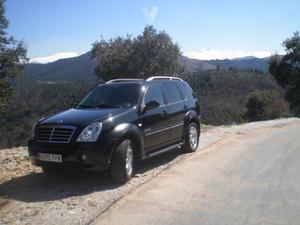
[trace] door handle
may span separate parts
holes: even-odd
[[[164,109],[161,113],[162,116],[166,116],[167,114],[167,113]]]
[[[183,105],[185,106],[182,108],[187,109],[187,105]]]

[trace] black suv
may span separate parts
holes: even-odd
[[[29,154],[36,165],[41,166],[44,172],[57,172],[67,167],[100,170],[109,170],[113,179],[123,183],[129,180],[133,173],[133,164],[135,160],[148,158],[175,148],[181,147],[186,152],[192,152],[197,150],[200,133],[200,111],[199,102],[189,85],[180,78],[172,77],[151,77],[146,80],[132,79],[118,79],[109,81],[94,88],[81,102],[71,109],[52,115],[39,121],[35,127],[33,136],[28,143]]]

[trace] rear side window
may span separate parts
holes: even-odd
[[[186,85],[182,82],[177,82],[177,84],[180,90],[183,97],[186,98],[187,98],[187,90],[188,92]]]
[[[170,103],[176,102],[182,100],[182,98],[178,88],[176,84],[172,82],[165,82],[163,83],[164,93],[166,97],[167,102]]]
[[[145,95],[144,102],[146,104],[150,102],[151,101],[155,101],[159,102],[160,105],[164,105],[164,101],[162,91],[160,86],[158,85],[151,85],[148,89]]]
[[[177,82],[177,84],[181,92],[181,93],[185,99],[188,98],[195,98],[195,96],[192,89],[191,88],[188,84],[181,82]]]

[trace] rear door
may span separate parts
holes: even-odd
[[[162,81],[163,90],[167,103],[168,109],[169,111],[168,120],[171,132],[171,139],[172,143],[181,141],[182,139],[184,124],[184,117],[187,111],[187,107],[185,98],[182,95],[175,81],[164,81],[163,83]]]
[[[160,84],[156,83],[158,84],[153,84],[148,87],[145,93],[142,105],[146,105],[149,101],[156,101],[159,103],[159,107],[149,110],[145,111],[142,117],[142,125],[144,129],[144,144],[146,152],[149,152],[155,150],[168,144],[171,138],[171,132],[168,126],[168,110],[165,102]]]

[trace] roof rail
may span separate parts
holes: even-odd
[[[143,79],[114,79],[110,80],[104,83],[109,84],[113,83],[126,82],[130,82],[139,81],[143,81]]]
[[[159,80],[176,80],[183,81],[181,78],[168,76],[152,76],[154,77],[150,77],[146,79],[146,81]]]

